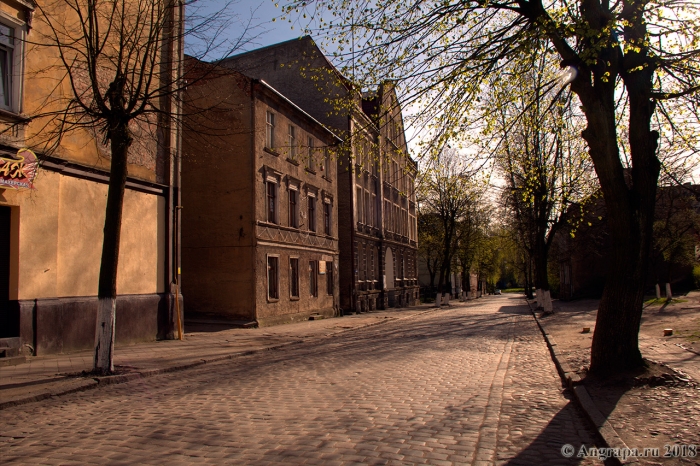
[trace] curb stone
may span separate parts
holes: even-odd
[[[596,429],[602,442],[604,447],[618,449],[629,449],[625,443],[607,419],[600,411],[597,407],[586,389],[581,383],[581,378],[570,367],[566,360],[558,354],[558,347],[554,339],[546,330],[540,321],[531,305],[530,301],[526,299],[529,308],[547,344],[553,361],[561,378],[563,385],[571,390],[578,405],[585,414],[588,419]],[[623,465],[639,463],[636,458],[628,458],[624,460],[615,457],[607,459],[614,464]]]
[[[224,355],[207,358],[205,357],[197,361],[179,365],[161,368],[138,371],[101,377],[84,378],[77,374],[63,375],[45,382],[49,387],[37,394],[0,402],[0,410],[43,400],[49,398],[92,389],[102,386],[124,383],[131,381],[168,373],[186,370],[200,366],[267,351],[276,350],[289,346],[302,343],[311,339],[299,339],[283,343],[252,350],[239,351]],[[319,335],[315,338],[328,338],[348,332],[375,326],[390,322],[415,318],[441,309],[430,308],[423,311],[407,316],[391,318],[387,318],[355,327],[342,329],[337,331]]]

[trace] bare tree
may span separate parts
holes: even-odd
[[[40,48],[50,49],[56,58],[36,74],[55,83],[32,119],[41,129],[31,143],[45,153],[56,151],[69,133],[84,131],[102,139],[101,153],[110,159],[110,173],[98,289],[98,307],[94,357],[94,371],[106,374],[114,370],[113,362],[118,265],[123,203],[129,163],[141,156],[158,153],[169,160],[177,155],[177,144],[172,133],[182,122],[180,95],[185,85],[183,78],[184,44],[186,35],[195,38],[203,55],[219,48],[242,45],[244,41],[231,41],[221,36],[224,26],[230,22],[229,3],[210,9],[198,10],[195,2],[190,2],[194,10],[185,24],[184,3],[173,0],[54,0],[37,4],[34,38],[29,45],[29,53]]]
[[[420,214],[424,216],[433,215],[435,234],[439,248],[435,258],[435,263],[439,264],[438,275],[438,293],[449,293],[447,286],[451,269],[451,265],[455,256],[459,239],[459,223],[464,221],[472,204],[479,202],[482,190],[472,169],[455,150],[447,148],[435,158],[425,162],[425,166],[419,176],[417,190],[419,194]]]

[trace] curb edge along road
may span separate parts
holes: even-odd
[[[275,350],[309,341],[309,339],[300,339],[252,350],[239,351],[224,355],[206,358],[206,356],[197,361],[180,365],[107,376],[85,378],[80,376],[74,377],[62,375],[44,382],[46,389],[37,394],[17,399],[0,402],[0,410],[12,407],[39,401],[49,398],[93,389],[105,385],[124,383],[134,380],[146,378],[167,373],[182,371],[200,366],[267,351]],[[353,331],[400,320],[415,318],[431,312],[438,311],[442,308],[432,308],[407,316],[400,316],[393,319],[386,319],[319,335],[317,339],[328,338]]]
[[[571,369],[565,359],[559,355],[557,345],[554,339],[545,329],[532,306],[526,298],[526,302],[544,338],[549,349],[553,361],[561,378],[563,385],[571,390],[578,405],[585,414],[587,418],[596,429],[605,448],[628,449],[628,447],[607,419],[600,411],[597,407],[586,389],[581,383],[581,377]],[[617,458],[612,457],[607,460],[615,464],[622,465],[638,463],[637,458],[629,458],[623,461]]]

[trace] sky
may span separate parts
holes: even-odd
[[[262,0],[233,0],[226,10],[235,16],[222,33],[221,37],[227,39],[227,45],[207,54],[205,58],[211,60],[219,59],[228,54],[235,54],[297,38],[304,35],[305,20],[299,18],[293,23],[280,19],[283,15],[281,5],[286,1]],[[220,10],[222,6],[222,0],[202,0],[197,4],[201,5],[202,10],[204,15]],[[186,41],[190,48],[196,45],[197,41],[194,37],[188,37]],[[238,42],[245,32],[247,42],[235,46],[231,44]],[[235,48],[234,53],[229,53],[231,48]],[[246,24],[250,25],[246,34]],[[188,11],[195,12],[194,8]]]
[[[293,22],[280,19],[283,15],[281,6],[277,8],[275,0],[233,0],[229,10],[236,14],[236,19],[227,25],[222,36],[228,39],[228,43],[203,57],[207,60],[216,60],[228,55],[232,55],[289,40],[295,39],[303,35],[308,20],[296,16]],[[199,0],[205,16],[222,8],[222,0]],[[406,126],[406,133],[409,149],[413,154],[417,152],[417,141],[415,137],[416,129],[410,126]],[[318,32],[312,35],[316,40],[317,44],[331,61],[334,61],[332,55],[333,50],[324,49],[322,34]],[[251,25],[248,31],[247,43],[235,45],[235,50],[231,54],[232,43],[238,40],[246,30],[245,23]],[[410,108],[403,108],[404,118],[414,109]],[[197,43],[192,38],[188,38],[190,47]],[[188,50],[192,55],[202,58],[200,54]],[[286,0],[279,0],[278,4],[283,5]]]

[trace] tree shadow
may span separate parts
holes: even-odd
[[[550,421],[537,437],[526,448],[522,450],[514,457],[509,459],[503,458],[503,464],[511,466],[529,466],[537,464],[556,465],[574,465],[579,464],[587,458],[577,456],[583,445],[587,450],[596,446],[599,442],[591,428],[586,429],[582,428],[577,431],[575,436],[571,434],[572,426],[580,419],[586,419],[579,407],[571,401],[571,397],[567,390],[564,395],[569,401]],[[564,456],[563,451],[566,444],[572,448],[566,454],[572,453],[569,457]],[[608,462],[604,464],[614,464]],[[579,441],[583,438],[584,442]]]

